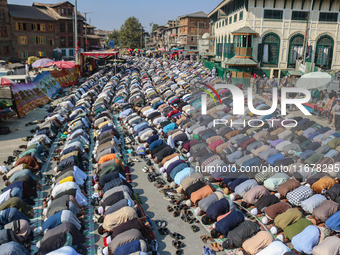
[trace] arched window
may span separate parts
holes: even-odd
[[[301,34],[296,34],[298,35],[295,35],[290,39],[289,48],[288,66],[291,67],[295,67],[296,61],[303,56],[303,52],[304,36]]]
[[[262,42],[262,63],[266,65],[277,66],[278,66],[280,47],[280,38],[277,34],[273,33],[269,33],[264,36]]]
[[[315,57],[315,65],[320,67],[324,69],[331,69],[332,65],[333,52],[334,46],[334,42],[333,38],[327,35],[320,37],[317,42]]]

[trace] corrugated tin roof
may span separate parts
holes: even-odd
[[[189,17],[194,17],[201,18],[199,17],[207,18],[208,16],[205,12],[201,11],[197,12],[194,13],[188,14],[181,16],[180,17],[180,18]]]
[[[255,66],[258,64],[252,59],[244,58],[240,58],[234,57],[230,59],[229,59],[226,61],[225,62],[226,65],[233,66]]]
[[[52,17],[57,20],[61,19],[65,19],[70,20],[74,18],[71,16],[64,16],[59,14],[53,7],[66,3],[69,3],[72,7],[73,5],[69,2],[67,1],[55,4],[36,3],[36,2],[33,3],[33,7],[36,7],[47,15],[51,16]],[[78,11],[77,14],[78,20],[85,20],[84,16]]]
[[[88,34],[86,37],[90,39],[101,39],[101,37],[97,35],[93,34]]]
[[[251,27],[245,26],[247,27],[243,27],[231,33],[234,34],[259,34],[250,28]]]
[[[16,5],[8,4],[8,9],[11,17],[22,18],[28,19],[43,20],[54,20],[52,17],[43,12],[39,9],[35,7],[22,5]]]

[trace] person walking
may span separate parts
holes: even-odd
[[[336,131],[340,131],[340,100],[338,100],[336,104],[335,106],[334,104],[333,111],[333,112],[335,120],[335,127]]]
[[[232,84],[231,79],[231,74],[229,70],[227,73],[227,84]]]
[[[28,61],[26,61],[25,67],[26,75],[29,75],[29,68]]]
[[[214,77],[215,79],[217,71],[216,69],[216,66],[214,66],[212,70],[212,77]]]

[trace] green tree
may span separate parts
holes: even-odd
[[[140,48],[141,39],[142,31],[142,26],[138,19],[134,17],[129,17],[121,27],[120,32],[120,37],[119,35],[120,42],[124,48]]]
[[[115,29],[106,37],[108,37],[108,41],[109,43],[112,39],[113,41],[115,46],[117,45],[118,47],[119,43],[119,38],[120,34],[119,30]]]
[[[153,24],[152,28],[152,32],[155,32],[157,29],[159,25],[157,24]]]
[[[120,42],[119,43],[120,31],[115,29],[108,35],[108,41],[109,43],[112,39],[114,41],[114,45],[117,46],[118,46]]]

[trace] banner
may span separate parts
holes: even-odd
[[[49,97],[41,90],[39,88],[35,83],[31,82],[30,83],[16,84],[12,84],[10,85],[12,90],[14,100],[16,105],[18,116],[21,117],[25,115],[29,112],[37,107],[37,106],[44,105],[50,101]]]
[[[33,81],[38,87],[41,90],[52,99],[53,98],[57,95],[58,92],[61,88],[60,84],[58,83],[54,77],[52,77],[51,73],[46,71],[38,74]]]
[[[51,73],[52,77],[54,77],[58,83],[59,83],[61,87],[68,87],[76,84],[77,80],[74,74],[72,73],[67,69],[62,69],[60,70],[52,71],[48,71]]]
[[[76,65],[75,67],[67,69],[72,73],[74,73],[72,74],[76,77],[79,77],[80,67],[80,65]]]

